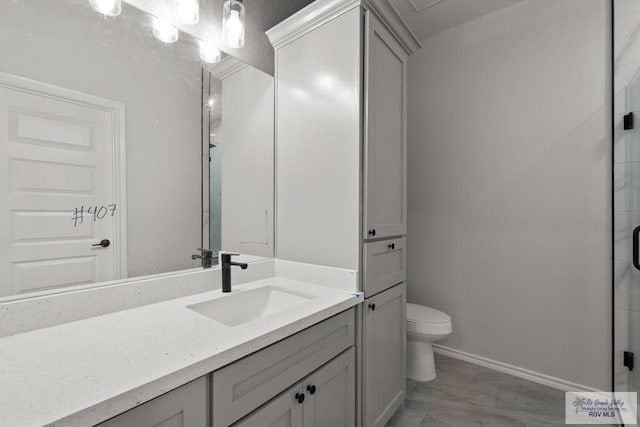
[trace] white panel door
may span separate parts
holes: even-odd
[[[406,234],[406,72],[407,55],[398,42],[377,18],[368,11],[367,16],[365,81],[366,85],[366,118],[364,184],[364,238],[368,239],[398,236]]]
[[[115,248],[119,244],[116,227],[116,215],[124,215],[123,206],[117,206],[114,171],[115,144],[116,140],[115,112],[82,102],[79,98],[95,98],[34,82],[0,75],[0,168],[4,172],[0,185],[0,297],[51,288],[113,280],[120,275]],[[92,246],[107,238],[110,242],[109,247]],[[74,219],[76,208],[84,214]]]

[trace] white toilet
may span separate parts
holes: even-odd
[[[442,312],[432,308],[416,304],[407,303],[406,307],[407,325],[407,375],[409,379],[420,382],[425,382],[430,381],[436,378],[436,374],[432,342],[446,338],[452,331],[452,325],[450,316]]]

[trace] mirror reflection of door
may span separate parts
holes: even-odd
[[[120,104],[81,93],[6,74],[0,74],[0,160],[6,173],[0,188],[0,243],[0,297],[34,291],[113,280],[122,277],[126,269],[123,253],[126,244],[120,236],[121,217],[124,213],[117,186],[121,179],[117,175],[122,166],[118,155],[125,108]]]

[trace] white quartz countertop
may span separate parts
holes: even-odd
[[[274,286],[313,296],[309,300],[288,309],[233,327],[226,326],[187,308],[187,306],[230,295],[216,290],[15,335],[0,339],[0,427],[53,426],[87,426],[99,423],[267,346],[360,303],[362,299],[358,294],[279,277],[265,279],[235,286],[232,294],[264,286]]]

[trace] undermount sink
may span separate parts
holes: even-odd
[[[290,308],[311,300],[312,296],[272,286],[267,286],[256,289],[237,291],[227,296],[188,306],[187,308],[218,322],[230,327],[237,326]]]

